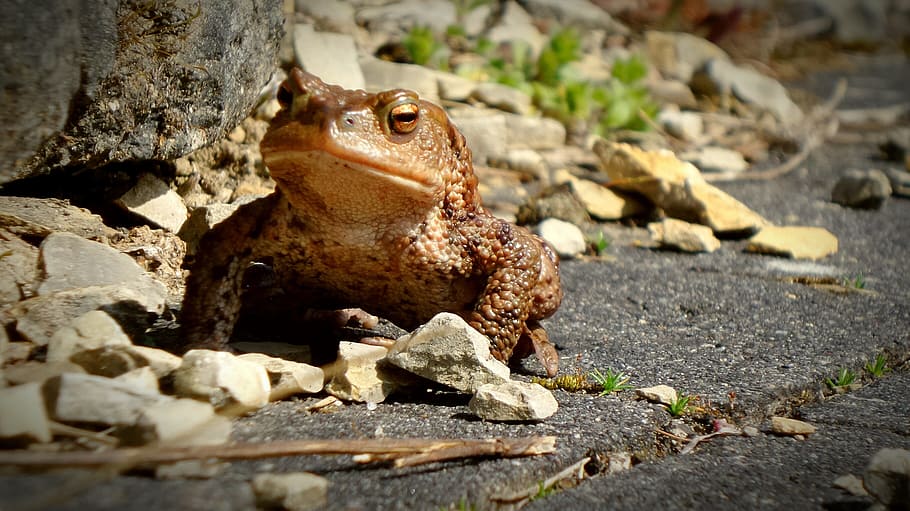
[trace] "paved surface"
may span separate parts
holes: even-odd
[[[556,391],[561,410],[552,418],[537,424],[493,424],[470,418],[465,397],[437,392],[399,398],[371,410],[356,404],[330,414],[309,415],[304,410],[313,399],[278,403],[236,422],[235,438],[250,441],[305,438],[438,437],[557,435],[559,448],[554,455],[532,459],[470,461],[440,464],[404,470],[358,465],[346,457],[291,458],[235,463],[215,479],[200,481],[158,481],[144,477],[122,477],[81,486],[89,489],[53,504],[52,509],[248,509],[253,505],[246,481],[257,471],[315,471],[331,480],[328,509],[445,509],[463,504],[488,509],[490,496],[530,487],[585,456],[630,452],[638,463],[630,470],[612,475],[595,475],[578,486],[530,503],[529,509],[640,509],[650,507],[665,509],[821,509],[826,506],[865,506],[869,501],[849,496],[829,485],[840,474],[859,473],[879,447],[910,447],[910,372],[897,370],[855,392],[818,402],[824,379],[845,367],[856,371],[881,352],[898,362],[910,357],[910,275],[908,271],[910,199],[891,199],[881,211],[851,211],[828,202],[836,178],[847,169],[877,166],[875,144],[829,145],[814,155],[803,168],[776,180],[724,184],[723,188],[777,224],[824,226],[839,237],[840,252],[816,264],[744,253],[742,242],[727,242],[717,253],[694,256],[636,247],[635,240],[648,240],[644,229],[612,226],[608,260],[566,262],[563,266],[567,302],[546,325],[560,349],[564,371],[613,368],[628,372],[636,386],[668,384],[729,415],[739,424],[766,428],[768,416],[777,413],[803,418],[819,427],[818,433],[803,441],[768,435],[718,438],[700,446],[693,455],[674,455],[672,442],[654,431],[672,426],[663,408],[634,399],[631,393],[602,397]],[[17,509],[42,497],[62,494],[75,479],[71,473],[40,476],[0,476],[0,509]],[[852,277],[859,275],[867,281],[865,291],[840,293],[796,283],[786,278],[811,276]],[[884,83],[901,75],[884,68]],[[540,373],[540,367],[529,361],[527,373]]]

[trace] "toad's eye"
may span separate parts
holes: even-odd
[[[278,101],[280,105],[283,109],[287,109],[293,102],[294,96],[293,92],[287,82],[285,82],[280,85],[276,96]]]
[[[419,117],[419,107],[417,103],[409,101],[395,105],[389,110],[388,119],[388,124],[391,131],[398,134],[408,134],[412,132],[416,129]]]

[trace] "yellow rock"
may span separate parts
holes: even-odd
[[[765,253],[784,256],[796,259],[819,259],[838,252],[838,238],[825,229],[817,227],[791,226],[769,226],[764,228],[750,239],[747,249],[752,252]]]

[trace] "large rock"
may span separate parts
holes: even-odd
[[[294,46],[297,63],[305,70],[318,76],[326,83],[339,85],[347,89],[365,89],[366,82],[358,62],[357,50],[352,35],[327,32],[316,32],[312,25],[298,24],[294,28]]]
[[[109,346],[124,346],[132,344],[130,340],[116,321],[103,311],[95,310],[86,313],[55,332],[48,343],[46,361],[51,362],[68,361],[72,355],[79,352],[93,350]]]
[[[871,459],[864,473],[863,482],[869,493],[888,509],[906,509],[910,500],[910,451],[903,449],[884,448],[878,451]]]
[[[175,392],[180,396],[207,401],[219,409],[234,405],[241,410],[255,410],[267,404],[270,392],[270,380],[264,367],[255,363],[247,361],[226,352],[197,349],[188,351],[183,358],[182,364],[173,374]]]
[[[172,401],[174,399],[125,382],[98,376],[73,373],[66,373],[49,380],[43,385],[43,393],[49,413],[54,420],[64,422],[85,423],[112,426],[130,426],[135,424],[141,410],[147,406],[165,401]]]
[[[816,260],[838,252],[838,238],[825,229],[818,227],[790,226],[767,226],[749,239],[747,250],[753,252],[770,254],[788,257],[795,259],[805,259]]]
[[[510,381],[500,384],[486,384],[479,387],[469,403],[469,409],[484,420],[509,421],[527,421],[542,420],[555,414],[558,408],[558,403],[550,391],[538,384],[518,381]]]
[[[706,182],[694,165],[680,160],[670,151],[645,151],[631,145],[601,140],[595,141],[594,150],[611,180],[611,188],[640,194],[662,209],[668,216],[686,221],[710,226],[715,233],[729,236],[753,233],[769,223],[764,218],[728,194]]]
[[[0,182],[68,167],[95,167],[117,161],[176,158],[222,137],[246,115],[273,71],[284,20],[279,0],[240,3],[222,0],[201,3],[185,0],[163,3],[105,2],[83,6],[83,2],[41,3],[4,2],[0,8],[3,65],[0,69],[0,82],[6,92],[3,113],[3,144],[0,149]]]
[[[92,214],[88,210],[76,207],[63,200],[24,197],[0,196],[0,225],[17,235],[43,238],[54,232],[68,232],[89,239],[103,239],[111,236],[116,232],[104,224],[100,216]]]

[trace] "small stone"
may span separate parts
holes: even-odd
[[[566,129],[563,123],[549,117],[506,114],[504,116],[507,143],[509,149],[524,148],[539,150],[557,149],[563,147],[566,141]]]
[[[89,374],[113,378],[143,367],[143,364],[130,353],[128,347],[122,346],[111,346],[88,350],[79,351],[70,356],[69,361],[79,365]]]
[[[269,376],[271,383],[270,401],[278,401],[292,395],[303,393],[315,393],[322,390],[324,382],[324,371],[318,367],[273,357],[259,353],[249,353],[237,356],[242,360],[253,362],[265,368]]]
[[[615,453],[610,453],[607,458],[605,474],[616,474],[627,470],[632,467],[632,455],[627,452],[619,452]]]
[[[64,362],[49,362],[27,361],[6,367],[4,371],[4,376],[7,382],[12,385],[19,385],[27,383],[42,383],[52,378],[67,373],[72,373],[85,374],[86,372],[81,366],[68,361]]]
[[[548,168],[544,159],[538,151],[532,149],[522,148],[509,150],[502,158],[492,158],[489,162],[490,165],[496,167],[504,167],[542,181],[548,180]]]
[[[118,323],[106,313],[98,310],[88,312],[73,320],[70,324],[59,329],[51,338],[47,347],[47,362],[67,361],[74,353],[112,346],[124,346],[132,344]]]
[[[143,408],[152,404],[174,399],[127,383],[103,377],[85,374],[65,373],[44,383],[43,390],[50,415],[55,421],[97,424],[111,426],[129,426],[134,424],[140,412]]]
[[[477,100],[491,107],[508,112],[525,115],[531,112],[531,97],[515,88],[505,85],[493,82],[484,82],[476,85],[473,90],[472,97]]]
[[[694,72],[700,68],[711,59],[725,59],[729,58],[724,50],[704,38],[688,33],[647,31],[645,35],[649,60],[664,77],[678,80],[682,82],[688,83]]]
[[[142,445],[152,443],[173,446],[206,445],[216,445],[225,443],[229,440],[231,429],[230,418],[217,415],[211,404],[192,399],[185,398],[164,400],[146,405],[137,410],[135,421],[127,427],[119,428],[116,435],[127,445]]]
[[[233,342],[228,345],[231,349],[241,353],[261,353],[266,355],[283,359],[307,364],[312,361],[311,347],[307,345],[276,342]]]
[[[839,488],[849,493],[854,496],[867,496],[868,494],[864,486],[863,480],[855,475],[850,474],[840,476],[833,481],[832,485],[837,488]]]
[[[182,363],[182,359],[179,357],[161,349],[144,346],[132,345],[127,347],[127,351],[136,359],[141,366],[148,366],[158,379],[171,375]]]
[[[439,71],[436,74],[440,99],[452,101],[465,102],[471,97],[478,83],[473,80],[455,74]]]
[[[549,243],[561,258],[573,258],[585,252],[587,245],[584,235],[579,227],[574,224],[554,218],[548,218],[539,223],[534,230],[535,233]]]
[[[205,459],[201,460],[185,460],[172,463],[157,464],[154,468],[155,472],[154,475],[157,480],[165,480],[210,479],[222,473],[230,464],[226,462],[213,459]]]
[[[887,509],[906,509],[907,504],[910,500],[910,450],[891,448],[883,448],[876,452],[871,459],[864,473],[863,479],[865,490]]]
[[[354,40],[351,35],[345,34],[315,31],[311,25],[301,24],[295,24],[293,34],[293,44],[297,62],[304,70],[318,76],[326,83],[340,85],[347,89],[365,89],[366,81],[359,65],[357,52]]]
[[[654,79],[650,78],[644,84],[652,98],[659,104],[671,104],[679,106],[681,108],[696,108],[698,104],[694,94],[689,86],[684,82],[677,80]]]
[[[676,390],[670,386],[664,385],[659,385],[655,386],[635,389],[635,392],[638,397],[648,400],[648,401],[669,406],[677,401],[678,397]]]
[[[305,511],[320,508],[327,503],[328,480],[318,475],[304,472],[282,474],[262,473],[255,476],[252,482],[252,486],[258,506],[264,508],[278,508],[290,511]]]
[[[160,393],[160,389],[158,379],[153,370],[149,366],[137,368],[119,375],[113,378],[116,381],[123,382],[136,388],[143,389],[151,393]]]
[[[793,436],[798,435],[809,435],[815,433],[817,429],[816,427],[808,423],[799,420],[777,416],[773,416],[771,419],[771,428],[774,433],[781,435]]]
[[[593,217],[600,220],[617,220],[644,214],[651,210],[651,206],[643,203],[630,195],[614,191],[600,184],[584,179],[573,178],[569,181],[572,189],[587,211]]]
[[[653,240],[663,247],[692,253],[705,252],[712,252],[720,248],[721,243],[714,235],[712,229],[706,226],[694,224],[670,218],[666,218],[659,222],[651,222],[647,227]]]
[[[767,226],[749,239],[747,250],[752,252],[773,254],[798,259],[805,259],[816,260],[838,252],[838,241],[836,237],[824,228],[814,227],[786,226]]]
[[[266,371],[262,366],[246,361],[226,352],[196,349],[188,351],[183,357],[182,364],[173,374],[175,391],[179,396],[195,398],[209,402],[218,409],[236,405],[245,410],[255,410],[267,404],[270,392],[269,378]]]
[[[739,173],[749,169],[749,164],[742,155],[742,154],[734,150],[716,146],[706,146],[693,151],[681,155],[682,159],[691,162],[703,172],[708,173]]]
[[[115,202],[125,209],[152,222],[157,225],[174,233],[178,232],[187,218],[187,209],[181,197],[165,183],[153,175],[146,173],[141,175],[137,183]]]
[[[0,443],[11,443],[50,442],[52,438],[49,421],[40,385],[36,383],[29,383],[0,389]]]
[[[481,385],[489,383],[503,383],[509,380],[510,371],[507,366],[493,357],[490,351],[490,340],[470,326],[460,316],[449,313],[439,313],[426,323],[412,332],[399,338],[388,353],[387,360],[394,365],[425,378],[451,387],[463,392],[473,392]]]
[[[216,225],[230,216],[237,210],[241,203],[235,203],[228,204],[218,203],[205,205],[195,208],[181,228],[179,236],[186,244],[187,255],[194,255],[202,238],[202,237]]]
[[[492,158],[500,158],[507,154],[508,142],[506,124],[506,118],[507,114],[490,109],[458,108],[449,110],[449,114],[452,120],[466,139],[468,147],[471,149],[473,158],[476,163],[485,164]]]
[[[768,224],[766,220],[730,195],[706,182],[697,168],[690,163],[679,160],[672,152],[664,150],[645,151],[631,145],[598,139],[593,147],[611,181],[615,183],[614,189],[641,194],[661,209],[670,217],[710,226],[715,233],[731,236],[754,232]]]
[[[74,319],[92,310],[102,309],[116,317],[120,324],[144,330],[148,325],[150,314],[159,314],[164,311],[166,292],[162,283],[155,282],[154,286],[143,292],[121,285],[93,286],[56,292],[24,300],[6,309],[7,314],[16,319],[16,332],[25,339],[40,346],[46,346],[55,332],[68,324]]]
[[[697,140],[702,136],[704,128],[702,117],[695,112],[681,111],[677,108],[664,108],[658,115],[657,120],[666,132],[675,137],[685,141],[693,141]]]
[[[880,209],[892,193],[892,187],[888,176],[882,171],[875,169],[869,170],[851,170],[844,174],[838,181],[832,191],[832,201],[843,206],[861,209]]]
[[[910,172],[905,171],[894,168],[888,168],[885,172],[889,179],[893,195],[907,198],[910,197]],[[908,164],[910,164],[910,154],[908,154]]]
[[[558,408],[558,403],[550,391],[537,384],[518,381],[510,381],[498,384],[490,383],[479,386],[468,405],[469,409],[483,420],[508,421],[525,421],[542,420],[555,414]]]
[[[38,265],[38,249],[5,228],[0,228],[0,254],[4,254],[0,261],[0,307],[4,307],[19,301],[25,297],[25,291],[32,289],[39,276],[37,271]],[[0,225],[2,225],[2,212],[0,212]]]
[[[530,14],[538,18],[548,18],[555,19],[560,26],[570,26],[589,29],[605,30],[613,34],[629,34],[629,29],[619,22],[613,19],[605,9],[588,0],[526,0],[521,3]]]
[[[757,427],[753,426],[747,426],[743,427],[743,434],[748,437],[753,438],[759,436],[761,433],[759,429]]]
[[[314,2],[306,0],[295,0],[295,12],[303,13],[315,19],[320,30],[355,35],[357,30],[355,18],[355,10],[354,6],[347,2],[340,0],[322,0],[318,2]]]
[[[378,403],[384,401],[397,387],[395,380],[392,376],[380,367],[380,361],[384,360],[388,352],[384,347],[350,342],[339,342],[339,357],[336,363],[336,372],[325,388],[328,393],[343,400],[352,401]]]
[[[1,358],[3,359],[4,363],[10,364],[22,362],[29,360],[37,347],[36,343],[22,341],[18,342],[9,341],[5,345]],[[1,337],[5,338],[5,331],[0,336]]]

